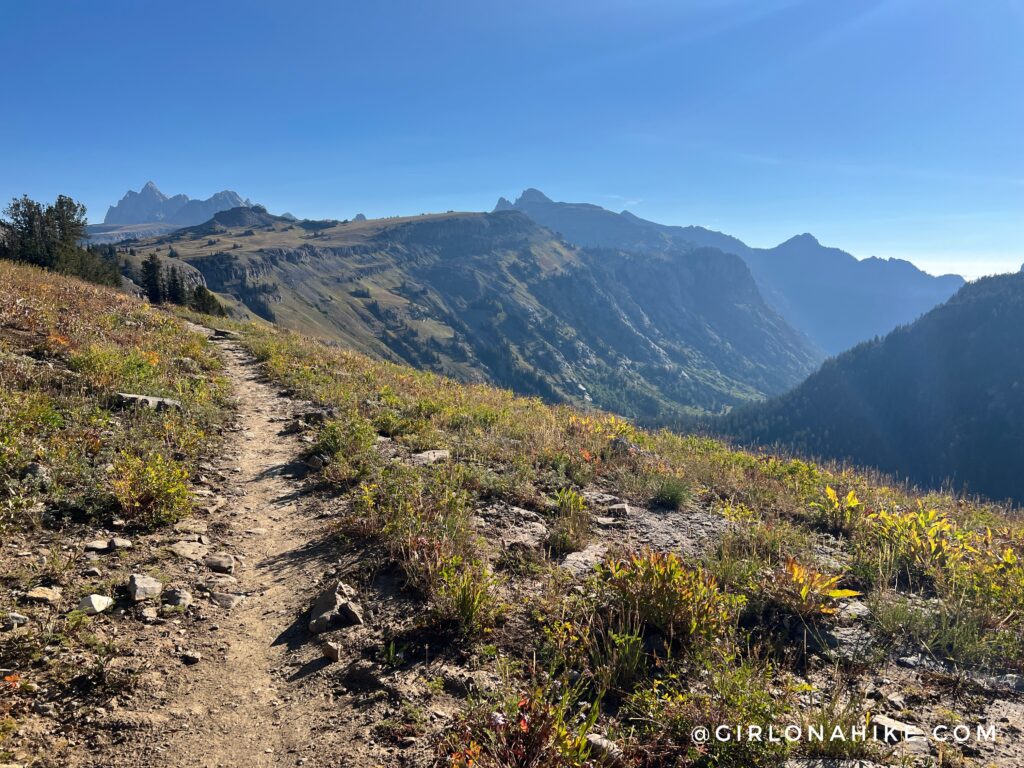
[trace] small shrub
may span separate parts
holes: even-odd
[[[483,703],[463,715],[440,744],[440,756],[453,768],[584,768],[590,752],[586,735],[596,719],[597,707],[591,705],[588,716],[578,719],[574,715],[579,699],[576,691],[559,682],[550,682],[546,685],[538,685],[525,694],[508,696],[496,701]]]
[[[626,751],[631,765],[652,766],[716,766],[720,768],[774,768],[784,763],[788,745],[762,740],[737,739],[696,743],[691,739],[694,731],[699,725],[712,731],[720,725],[757,726],[767,731],[768,726],[785,722],[785,716],[790,708],[789,691],[773,694],[772,668],[754,661],[709,656],[695,659],[688,676],[680,669],[637,689],[624,706],[626,718],[635,730]],[[699,689],[690,680],[697,676],[703,681]]]
[[[374,447],[377,433],[370,422],[355,413],[350,413],[346,417],[325,423],[320,430],[313,452],[324,454],[331,457],[331,462],[325,470],[325,477],[330,481],[342,484],[350,482],[366,474],[376,458]]]
[[[719,589],[717,581],[701,567],[689,568],[674,554],[649,550],[626,558],[610,560],[598,568],[598,584],[604,603],[612,610],[627,613],[634,612],[647,627],[665,635],[669,640],[684,643],[712,643],[725,637],[735,622],[737,612],[744,601],[741,597],[724,593]]]
[[[439,620],[455,622],[465,636],[472,635],[490,626],[498,614],[498,604],[494,592],[495,580],[482,564],[476,562],[466,563],[457,555],[450,558],[440,569],[438,584],[433,597],[434,611]]]
[[[674,510],[680,508],[691,496],[689,487],[682,479],[673,475],[669,475],[660,479],[651,498],[651,502],[655,507]]]
[[[724,535],[714,554],[706,559],[705,565],[718,579],[720,583],[742,590],[752,590],[756,587],[761,576],[766,569],[774,569],[791,556],[803,556],[811,552],[811,544],[806,531],[782,520],[754,521],[737,521]]]
[[[825,502],[812,502],[810,506],[817,522],[827,529],[840,533],[851,534],[862,520],[862,505],[854,490],[850,490],[844,497],[840,497],[831,485],[827,485]]]
[[[558,491],[556,495],[556,515],[553,529],[548,539],[548,545],[554,554],[562,554],[580,550],[585,546],[590,533],[590,518],[586,510],[584,497],[573,489],[567,488]]]
[[[158,453],[144,458],[122,452],[114,462],[110,483],[110,488],[125,519],[130,524],[147,528],[172,523],[186,516],[192,511],[193,499],[187,484],[188,474],[180,465]]]

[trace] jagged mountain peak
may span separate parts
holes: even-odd
[[[549,203],[554,202],[542,192],[535,188],[526,188],[516,200],[516,206],[527,203]]]
[[[155,223],[184,226],[196,225],[208,220],[217,212],[233,208],[251,206],[251,202],[232,190],[223,190],[204,200],[191,198],[183,193],[167,197],[151,179],[138,192],[128,191],[117,204],[109,208],[104,219],[104,225],[139,225]]]

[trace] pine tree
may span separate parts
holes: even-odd
[[[170,302],[179,305],[185,305],[187,301],[187,294],[185,286],[180,270],[176,267],[173,267],[168,270],[168,274],[166,282],[166,294],[165,299]]]
[[[157,255],[153,253],[142,263],[142,279],[143,287],[150,302],[154,304],[163,303],[165,297],[162,265]]]
[[[116,286],[120,284],[120,273],[116,256],[108,252],[84,248],[80,245],[86,238],[86,207],[66,195],[60,195],[53,204],[41,204],[25,196],[13,200],[4,211],[5,220],[0,220],[0,258],[23,262],[104,284]]]
[[[224,309],[212,292],[202,285],[197,285],[194,290],[189,305],[193,310],[206,314],[221,316],[227,315]]]

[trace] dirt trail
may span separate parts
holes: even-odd
[[[227,374],[233,383],[238,404],[238,429],[227,442],[224,468],[229,478],[225,491],[232,495],[225,507],[207,520],[216,551],[228,552],[243,561],[232,590],[246,597],[228,612],[211,604],[200,607],[207,621],[189,627],[183,645],[202,654],[200,662],[188,667],[176,659],[156,670],[161,678],[151,704],[133,718],[126,740],[101,757],[98,765],[167,767],[248,768],[354,764],[336,752],[329,761],[322,758],[323,740],[312,738],[317,722],[328,715],[323,695],[312,701],[297,687],[301,678],[323,666],[318,650],[308,644],[302,648],[304,612],[318,578],[328,566],[325,524],[316,522],[315,501],[303,497],[291,464],[302,449],[298,436],[280,433],[297,405],[260,378],[258,367],[240,346],[230,341],[221,344]]]

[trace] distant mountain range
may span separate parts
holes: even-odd
[[[116,242],[128,239],[157,236],[184,227],[199,224],[207,221],[218,212],[242,206],[252,206],[251,201],[242,198],[238,193],[228,190],[219,192],[204,200],[190,198],[181,193],[170,197],[163,194],[151,180],[139,192],[129,190],[117,204],[110,206],[101,225],[90,225],[87,230],[93,243]]]
[[[793,391],[761,405],[746,407],[713,424],[716,430],[756,444],[779,444],[807,455],[852,460],[932,488],[948,480],[956,489],[1024,503],[1024,332],[1024,273],[985,278],[962,287],[955,296],[908,326],[899,328],[881,340],[866,342],[830,361]]]
[[[218,212],[210,221],[134,245],[139,260],[156,251],[164,262],[178,262],[243,312],[247,311],[295,329],[337,339],[357,349],[470,381],[488,381],[551,400],[594,405],[651,423],[668,423],[688,414],[718,411],[788,390],[811,372],[819,359],[806,340],[765,304],[742,258],[706,248],[666,248],[643,254],[613,248],[593,249],[569,244],[519,211],[441,214],[381,220],[294,222],[256,207]]]
[[[765,300],[794,327],[806,335],[824,355],[833,355],[909,322],[950,297],[965,281],[957,275],[932,277],[905,260],[869,258],[862,261],[839,249],[822,246],[812,235],[802,234],[770,249],[753,248],[729,235],[696,226],[668,226],[642,219],[626,211],[616,213],[592,204],[555,202],[536,189],[528,189],[513,203],[502,197],[494,210],[517,210],[575,243],[590,247],[608,247],[641,252],[654,252],[696,246],[715,248],[744,258]]]

